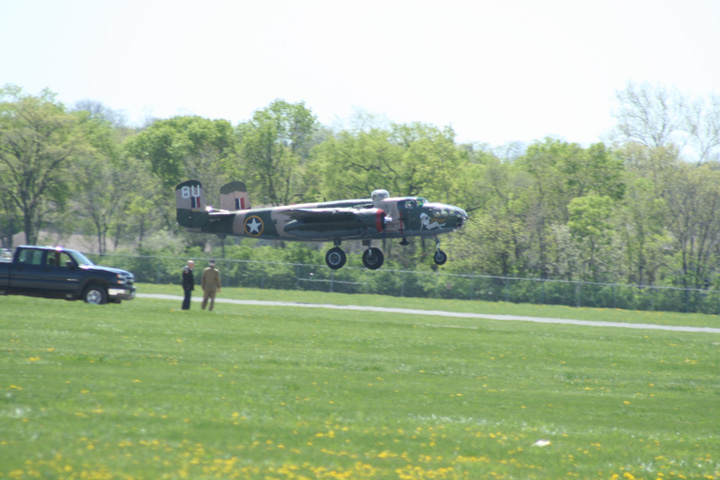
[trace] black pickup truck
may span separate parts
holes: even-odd
[[[24,295],[48,298],[62,298],[70,300],[81,299],[91,304],[119,303],[123,300],[131,300],[135,297],[134,274],[123,270],[95,265],[81,253],[75,250],[58,247],[18,246],[11,259],[0,259],[0,295]]]

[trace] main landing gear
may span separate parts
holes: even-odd
[[[362,260],[365,267],[372,270],[375,270],[381,267],[384,262],[384,256],[383,252],[379,249],[371,246],[370,240],[365,240],[362,242],[364,246],[368,247],[364,252],[362,256]]]
[[[370,241],[363,241],[363,246],[369,247],[363,252],[362,259],[363,263],[366,268],[373,270],[380,268],[384,262],[384,254],[379,248],[371,247]],[[343,267],[347,260],[347,255],[340,247],[341,241],[337,238],[334,243],[336,245],[328,251],[325,258],[327,266],[335,270]],[[436,251],[433,256],[434,262],[438,265],[442,265],[446,263],[448,259],[447,253],[440,249],[440,241],[436,237]]]
[[[365,267],[372,270],[376,270],[382,266],[384,262],[384,254],[379,248],[371,247],[369,242],[363,242],[364,245],[368,247],[364,252],[362,256],[362,260]],[[346,254],[340,247],[340,240],[335,239],[335,246],[328,251],[325,258],[327,266],[333,269],[339,269],[343,267],[347,260]]]
[[[347,258],[345,252],[339,247],[334,247],[327,252],[325,257],[326,263],[331,269],[338,269],[344,266],[346,262]]]
[[[340,247],[341,242],[340,239],[335,239],[334,244],[335,246],[329,250],[326,254],[325,260],[327,265],[332,269],[338,269],[344,266],[347,260],[347,257],[345,253]]]
[[[362,258],[363,263],[366,268],[373,270],[380,268],[384,262],[384,255],[382,251],[378,248],[370,247],[363,253]]]

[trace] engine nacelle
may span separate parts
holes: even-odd
[[[385,211],[379,208],[371,208],[367,209],[360,209],[358,212],[358,217],[367,230],[375,229],[373,233],[383,233],[385,226]]]

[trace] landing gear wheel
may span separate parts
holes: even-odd
[[[326,254],[325,260],[327,265],[332,269],[338,269],[344,266],[346,262],[347,258],[345,252],[339,247],[334,247],[329,250]]]
[[[437,265],[441,265],[445,264],[448,258],[447,254],[441,250],[439,248],[434,255],[433,257],[434,261]]]
[[[107,292],[105,288],[101,286],[95,285],[91,285],[84,291],[82,297],[84,301],[90,304],[97,304],[95,305],[104,304],[107,302]]]
[[[380,249],[376,248],[368,248],[363,254],[362,259],[364,266],[369,269],[375,270],[381,267],[384,262],[384,255]]]

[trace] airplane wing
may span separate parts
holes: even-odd
[[[302,222],[324,222],[345,221],[357,218],[358,210],[349,208],[298,208],[279,212],[295,220]]]
[[[346,207],[324,208],[326,207],[316,208],[297,206],[276,213],[291,218],[284,226],[284,232],[289,235],[304,238],[310,238],[318,240],[332,240],[346,238],[362,238],[383,233],[385,221],[385,212],[380,209],[359,209]]]

